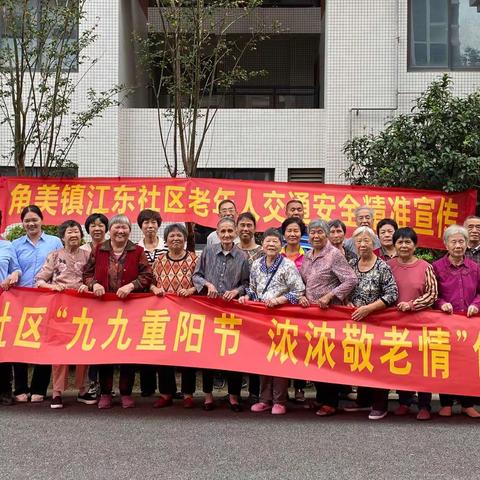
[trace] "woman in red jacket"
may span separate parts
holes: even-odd
[[[98,297],[102,296],[107,292],[114,292],[121,299],[126,298],[130,293],[148,291],[153,278],[152,271],[145,254],[143,248],[130,241],[131,225],[130,221],[125,215],[116,215],[109,221],[109,229],[110,239],[98,245],[92,253],[84,271],[83,279],[86,286]],[[131,395],[135,376],[135,369],[134,365],[125,364],[120,366],[120,376],[119,385],[122,407],[131,408],[136,406]],[[101,409],[111,408],[114,365],[100,365],[99,370],[101,397],[97,407]]]

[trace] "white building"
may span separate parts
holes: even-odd
[[[236,90],[224,100],[227,107],[219,111],[203,151],[200,167],[209,171],[205,174],[282,181],[303,179],[331,183],[343,183],[342,172],[347,166],[341,148],[350,137],[379,129],[388,117],[411,108],[413,102],[432,80],[447,72],[453,77],[456,93],[465,94],[480,86],[480,51],[472,65],[468,64],[469,48],[480,50],[480,0],[268,0],[262,14],[280,20],[287,31],[261,44],[255,55],[245,60],[254,67],[266,68],[269,72],[267,76]],[[139,89],[122,106],[109,109],[76,145],[71,159],[79,165],[79,176],[167,176],[159,139],[156,109],[150,108],[146,89]],[[106,89],[119,82],[136,86],[139,74],[138,62],[132,42],[132,31],[147,32],[147,20],[154,29],[157,18],[154,0],[87,0],[88,23],[98,22],[98,38],[90,53],[99,59],[97,66],[89,73],[77,93],[76,106],[81,107],[87,88]],[[0,130],[0,151],[5,151],[6,131],[3,126]]]

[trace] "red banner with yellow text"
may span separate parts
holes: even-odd
[[[246,305],[201,297],[182,298],[171,295],[161,298],[144,294],[133,295],[126,300],[120,300],[112,293],[99,300],[90,294],[58,293],[25,288],[16,288],[0,295],[0,362],[23,362],[49,364],[141,363],[229,370],[335,383],[480,396],[480,319],[431,311],[416,313],[401,313],[392,309],[371,316],[366,322],[356,323],[351,320],[351,308],[333,307],[325,311],[315,307],[287,306],[269,310],[262,304],[253,302]]]
[[[292,198],[300,199],[305,207],[305,223],[315,218],[343,220],[351,232],[355,226],[354,211],[357,207],[365,204],[374,209],[376,222],[383,218],[394,218],[400,226],[412,226],[419,235],[419,245],[434,248],[443,248],[442,233],[447,226],[456,223],[462,223],[465,217],[476,212],[476,190],[471,190],[461,193],[449,194],[438,191],[356,186],[209,179],[165,178],[100,178],[50,179],[2,177],[0,181],[1,206],[3,214],[3,226],[18,223],[21,210],[29,204],[36,204],[42,210],[46,224],[57,224],[67,219],[75,218],[82,222],[90,214],[96,212],[107,215],[124,214],[135,220],[141,210],[147,208],[159,211],[165,221],[192,222],[215,228],[218,220],[217,203],[224,199],[232,199],[236,204],[238,211],[251,211],[258,220],[258,230],[263,231],[269,227],[277,227],[285,218],[285,205]]]

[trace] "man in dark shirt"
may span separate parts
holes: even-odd
[[[480,217],[471,215],[467,217],[464,223],[464,227],[467,229],[468,235],[468,244],[466,252],[466,256],[470,257],[471,259],[480,264]]]

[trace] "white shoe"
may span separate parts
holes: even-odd
[[[44,396],[42,395],[36,394],[32,394],[31,397],[31,402],[34,403],[40,403],[44,401]]]
[[[24,393],[15,396],[15,401],[18,403],[24,403],[28,402],[29,397],[28,394]]]

